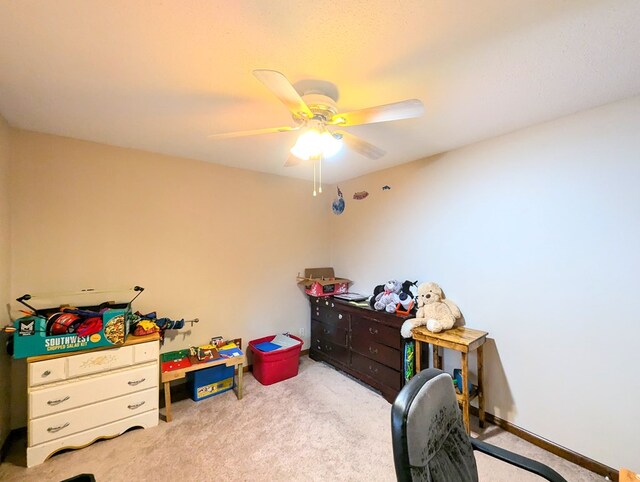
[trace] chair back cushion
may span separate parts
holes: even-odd
[[[451,377],[440,370],[429,369],[420,372],[402,389],[395,401],[392,410],[392,432],[395,464],[398,480],[421,480],[433,482],[478,482],[477,468],[471,444],[463,424]]]

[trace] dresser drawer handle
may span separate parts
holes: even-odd
[[[69,422],[68,422],[63,425],[55,427],[51,427],[47,428],[47,431],[51,433],[55,433],[69,426]]]
[[[49,370],[47,370],[43,372],[41,376],[44,377],[46,377],[50,375],[51,373],[51,371]]]
[[[377,374],[378,372],[378,368],[375,368],[370,365],[369,366],[369,371],[373,372],[371,373]]]
[[[132,381],[128,381],[128,385],[133,386],[135,386],[145,381],[147,379],[145,378],[141,378],[143,379]]]
[[[374,354],[374,355],[378,353],[378,349],[377,348],[375,349],[370,346],[369,349],[369,353]]]
[[[51,400],[47,401],[47,404],[51,406],[54,406],[69,400],[70,396],[66,396],[65,398],[56,400]]]
[[[329,334],[330,332],[330,330],[326,329],[323,328],[323,333],[325,334]]]
[[[331,307],[335,307],[334,303],[332,301],[331,306]]]
[[[141,401],[141,402],[135,404],[129,405],[128,404],[128,408],[131,410],[134,410],[145,404],[145,401]]]
[[[338,319],[342,319],[343,317],[343,315],[342,314],[338,314]]]
[[[378,334],[378,330],[374,328],[369,327],[371,328],[369,328],[369,333],[373,335],[374,335]]]

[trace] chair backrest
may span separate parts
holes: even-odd
[[[427,369],[416,374],[403,388],[398,395],[392,407],[392,440],[396,473],[398,481],[421,480],[436,482],[477,482],[478,478],[477,469],[472,446],[463,424],[451,377],[438,369]]]

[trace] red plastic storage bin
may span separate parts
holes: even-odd
[[[253,356],[253,375],[262,385],[268,385],[294,377],[298,374],[299,357],[304,340],[290,334],[291,338],[300,342],[298,345],[270,352],[264,352],[257,349],[254,345],[265,342],[271,342],[275,337],[275,335],[249,341],[249,347]]]

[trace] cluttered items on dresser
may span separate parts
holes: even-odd
[[[303,286],[306,294],[317,297],[324,297],[348,293],[349,286],[352,282],[348,279],[335,276],[333,267],[325,267],[323,268],[306,268],[303,276],[297,275],[296,280],[299,285]]]
[[[376,286],[372,295],[369,300],[370,307],[377,311],[385,311],[389,313],[396,313],[405,316],[415,312],[414,294],[412,293],[411,288],[417,286],[417,281],[407,280],[401,284],[398,280],[393,279],[387,281],[383,284]]]
[[[131,304],[145,289],[139,286],[121,290],[102,290],[88,289],[71,292],[39,294],[26,294],[16,299],[25,309],[19,310],[24,316],[14,320],[11,326],[5,327],[4,331],[14,335],[7,342],[7,350],[15,358],[24,358],[33,356],[98,348],[107,348],[122,345],[128,335],[131,317]]]
[[[5,327],[3,331],[14,334],[7,342],[7,351],[16,358],[101,348],[116,347],[123,344],[128,335],[145,336],[158,333],[162,345],[166,330],[180,330],[188,323],[192,325],[199,322],[198,318],[189,320],[158,317],[155,311],[145,314],[138,311],[132,313],[132,303],[145,289],[136,285],[133,289],[117,290],[100,290],[88,289],[79,291],[38,295],[25,294],[16,300],[28,309],[19,310],[24,315],[14,321],[12,325]]]

